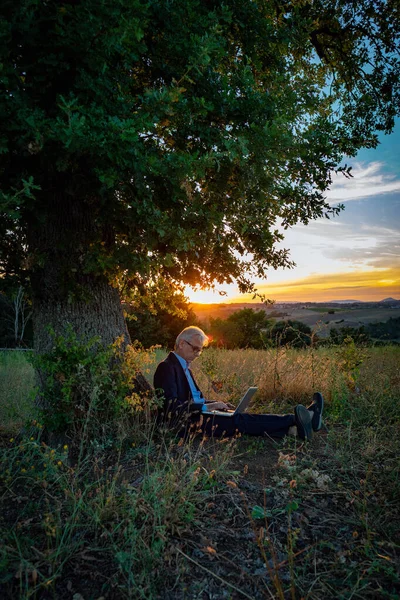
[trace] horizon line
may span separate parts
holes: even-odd
[[[339,303],[381,303],[387,301],[391,301],[400,302],[400,297],[399,299],[391,297],[386,297],[379,300],[370,300],[348,299],[315,300],[275,300],[269,305],[272,307],[276,304],[316,304]],[[207,305],[219,305],[223,304],[227,305],[240,304],[269,304],[260,299],[258,300],[236,300],[222,300],[219,302],[201,302],[189,300],[188,304]]]

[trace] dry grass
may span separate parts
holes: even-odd
[[[255,401],[256,405],[259,409],[308,401],[315,390],[321,391],[328,402],[333,401],[339,395],[361,387],[366,391],[373,389],[380,390],[400,388],[400,348],[395,347],[359,349],[350,344],[346,347],[325,348],[300,350],[290,349],[284,347],[270,350],[227,350],[207,349],[194,365],[194,370],[200,386],[209,397],[236,401],[249,386],[256,385],[259,389]],[[221,393],[217,396],[210,385],[213,380],[222,383]]]

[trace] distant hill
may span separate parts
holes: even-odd
[[[387,298],[379,302],[363,302],[352,300],[325,302],[293,302],[289,303],[283,302],[277,302],[271,306],[263,303],[240,303],[202,304],[192,303],[191,307],[204,327],[208,327],[210,318],[217,318],[226,319],[234,312],[246,308],[265,311],[269,318],[277,320],[298,320],[316,330],[321,337],[328,336],[330,328],[355,327],[377,323],[385,323],[391,318],[395,318],[400,310],[400,301],[392,298]]]
[[[332,304],[352,304],[356,303],[358,304],[362,304],[362,302],[363,301],[347,299],[349,300],[332,300],[326,303]],[[326,304],[325,303],[321,303],[324,304]]]

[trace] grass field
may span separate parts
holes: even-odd
[[[28,353],[19,351],[0,351],[0,423],[14,425],[18,425],[23,422],[30,416],[30,412],[32,408],[32,401],[35,383],[34,371],[28,360]]]
[[[80,439],[69,439],[55,447],[42,443],[41,424],[33,408],[34,373],[24,353],[0,353],[1,483],[0,528],[0,594],[1,598],[85,599],[154,598],[192,600],[202,598],[354,599],[399,598],[400,590],[400,463],[400,347],[360,349],[352,344],[335,348],[296,350],[282,348],[266,351],[246,350],[228,351],[208,349],[194,365],[197,380],[206,394],[235,402],[250,384],[260,387],[252,408],[259,412],[283,412],[308,401],[313,391],[321,390],[326,398],[325,427],[309,444],[301,444],[295,437],[279,441],[261,438],[206,440],[196,437],[184,443],[167,433],[161,433],[142,415],[129,431],[122,426],[120,439],[112,441],[101,436],[85,450]],[[158,350],[146,376],[151,380],[157,362],[166,354]],[[211,382],[217,382],[222,391],[218,394],[212,391]],[[19,433],[25,424],[25,435]]]

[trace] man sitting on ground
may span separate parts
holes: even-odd
[[[226,411],[233,407],[223,402],[217,402],[206,400],[199,388],[190,369],[190,365],[201,353],[203,349],[208,343],[208,337],[200,328],[193,326],[184,329],[177,337],[174,352],[169,353],[166,359],[159,364],[154,375],[154,387],[164,400],[163,416],[165,421],[174,425],[178,424],[182,428],[182,422],[186,421],[186,424],[198,425],[205,434],[217,436],[226,435],[230,436],[237,432],[244,434],[260,436],[267,435],[280,438],[288,434],[295,435],[304,440],[311,440],[313,431],[318,431],[322,425],[323,398],[320,392],[314,393],[313,402],[308,408],[300,404],[295,407],[294,414],[281,415],[265,414],[237,413],[228,418],[223,415],[201,415],[207,410]]]

